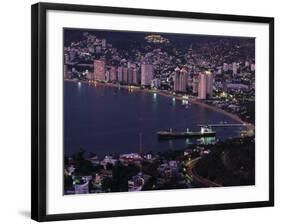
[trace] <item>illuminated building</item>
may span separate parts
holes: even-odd
[[[206,92],[207,89],[206,86],[207,88],[207,83],[206,74],[204,73],[200,73],[199,76],[198,94],[198,98],[201,99],[206,99],[207,94],[207,90]]]
[[[180,81],[180,69],[178,66],[175,70],[174,77],[174,91],[177,91],[175,92],[179,91]]]
[[[200,72],[199,77],[198,94],[198,98],[201,99],[206,99],[208,95],[208,97],[212,97],[213,89],[213,74],[209,71],[205,71],[207,72],[201,73]]]
[[[123,67],[119,66],[117,70],[117,76],[118,82],[123,82]]]
[[[151,81],[153,78],[153,65],[151,64],[147,64],[145,63],[141,65],[141,85],[144,86],[150,86],[151,82]]]
[[[179,91],[182,92],[186,92],[187,80],[187,76],[188,78],[187,74],[188,74],[186,69],[184,68],[182,68],[180,72],[180,76]]]
[[[88,74],[87,72],[86,78],[89,80],[93,80],[93,74],[94,73],[90,72]]]
[[[206,76],[206,92],[209,97],[212,97],[213,93],[213,73],[209,71],[207,71],[205,72]]]
[[[116,79],[119,82],[126,84],[138,84],[139,82],[138,74],[138,70],[136,69],[137,68],[120,66],[117,68],[116,77],[115,81]]]
[[[192,88],[193,84],[192,86],[193,82],[193,80],[190,72],[188,72],[186,77],[187,81],[187,86],[188,88]]]
[[[130,67],[128,69],[128,84],[133,84],[133,69],[134,68]]]
[[[102,39],[101,42],[102,48],[106,48],[106,39]]]
[[[123,83],[128,84],[128,68],[127,67],[123,67],[123,74],[122,72],[123,76],[122,74],[123,82]]]
[[[139,73],[137,68],[134,68],[133,71],[133,84],[138,85],[140,82]]]
[[[110,67],[109,76],[109,80],[112,81],[116,81],[117,80],[117,76],[116,67],[112,66]]]
[[[159,88],[161,84],[161,83],[160,79],[155,78],[157,79],[152,79],[151,82],[151,88]]]
[[[105,61],[103,60],[94,60],[94,80],[105,80]]]
[[[88,71],[87,69],[83,74],[88,80],[93,80],[93,73]]]
[[[129,61],[128,63],[127,61],[128,75],[128,81],[127,79],[128,85],[133,84],[138,84],[138,77],[137,73],[136,64],[133,63]]]
[[[177,92],[186,92],[187,80],[187,73],[186,69],[182,68],[181,71],[178,67],[175,69],[174,84],[174,91]]]
[[[198,93],[198,89],[199,83],[198,74],[194,74],[193,76],[192,87],[192,92],[194,93]]]

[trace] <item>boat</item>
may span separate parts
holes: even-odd
[[[193,138],[210,137],[214,137],[216,134],[215,130],[214,132],[210,127],[204,126],[206,127],[201,127],[201,130],[197,132],[189,131],[188,129],[184,132],[173,132],[171,128],[169,131],[161,131],[157,132],[158,138],[161,139],[165,140],[166,139],[171,139],[188,138]]]

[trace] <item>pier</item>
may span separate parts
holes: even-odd
[[[219,123],[217,124],[199,124],[196,126],[203,127],[247,127],[251,125],[246,123],[240,124],[233,124],[223,123]]]

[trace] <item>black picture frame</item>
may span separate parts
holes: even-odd
[[[31,60],[32,58],[32,105],[31,109],[32,125],[32,152],[31,159],[32,163],[31,170],[32,177],[31,188],[32,195],[31,206],[31,218],[38,221],[46,221],[110,217],[170,213],[212,210],[247,208],[274,206],[274,18],[266,17],[262,17],[201,13],[177,11],[170,11],[143,9],[111,7],[67,4],[45,3],[37,3],[32,6],[32,16],[31,21],[32,29],[31,33],[32,37]],[[81,12],[93,12],[130,15],[139,15],[144,16],[186,18],[224,21],[245,22],[249,22],[269,24],[269,84],[269,175],[269,200],[265,201],[203,205],[189,206],[168,207],[137,209],[94,212],[47,215],[46,211],[46,130],[47,126],[46,115],[46,68],[46,14],[48,10],[57,10]]]

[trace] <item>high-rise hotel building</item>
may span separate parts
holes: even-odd
[[[128,68],[127,67],[123,67],[123,74],[122,72],[123,76],[122,74],[123,82],[124,84],[128,84]]]
[[[206,81],[207,85],[206,88],[206,92],[208,96],[208,97],[212,97],[213,95],[213,84],[214,86],[213,81],[214,83],[213,78],[213,73],[209,71],[207,71],[205,72],[206,76]]]
[[[140,82],[140,78],[139,69],[135,68],[133,70],[133,84],[138,85]]]
[[[105,61],[103,60],[94,60],[94,80],[105,80],[105,71],[106,73]]]
[[[198,98],[201,99],[206,99],[207,94],[206,90],[208,89],[206,89],[207,85],[206,75],[204,73],[200,73],[199,76],[198,91]]]
[[[117,77],[116,81],[117,81],[124,84],[131,85],[131,84],[138,85],[140,83],[139,70],[134,66],[135,67],[131,66],[132,67],[119,66],[117,69],[116,77]]]
[[[179,87],[180,83],[179,85],[180,81],[180,68],[178,67],[176,67],[174,75],[174,91],[178,91]]]
[[[117,71],[115,70],[117,70],[115,66],[111,66],[110,68],[109,75],[110,78],[108,79],[112,82],[113,82],[117,80]]]
[[[121,66],[119,66],[117,70],[117,78],[118,82],[123,82],[123,67]]]
[[[154,73],[153,69],[153,65],[151,64],[143,63],[141,66],[141,85],[144,86],[149,86],[151,85],[151,81],[153,78],[153,73]]]
[[[198,94],[198,98],[201,99],[206,99],[208,95],[208,97],[212,97],[213,89],[213,74],[209,71],[205,71],[207,72],[201,73],[200,72],[199,77]]]
[[[128,67],[128,85],[133,84],[133,67],[129,66],[131,67]]]
[[[174,83],[174,91],[177,92],[186,92],[187,82],[187,74],[188,74],[186,69],[185,68],[179,69],[179,67],[178,66],[175,70]]]
[[[194,94],[198,93],[199,79],[199,75],[197,74],[193,74],[192,85],[192,91]]]

